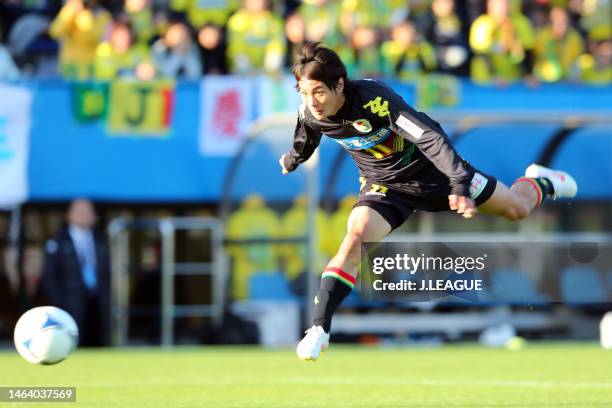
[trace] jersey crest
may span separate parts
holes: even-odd
[[[356,119],[352,124],[352,125],[355,129],[361,133],[370,133],[372,130],[372,126],[368,120],[366,119]]]

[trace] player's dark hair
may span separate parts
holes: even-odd
[[[347,73],[346,68],[338,55],[332,50],[322,46],[320,42],[306,42],[299,53],[295,56],[295,62],[292,68],[292,72],[298,82],[303,78],[319,81],[323,82],[330,90],[335,91],[338,81],[342,78],[345,84],[347,83]]]

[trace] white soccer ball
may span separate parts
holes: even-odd
[[[78,346],[78,328],[73,318],[66,312],[60,308],[49,306],[44,306],[31,309],[22,315],[15,326],[14,335],[15,346],[20,355],[30,363],[47,365],[59,363],[67,357]]]

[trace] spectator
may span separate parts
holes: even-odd
[[[218,26],[212,23],[207,23],[198,31],[198,42],[200,46],[200,52],[204,74],[227,74],[227,60],[226,53],[227,47],[223,30]]]
[[[131,24],[123,19],[117,19],[113,24],[110,31],[108,40],[103,42],[97,47],[95,65],[95,77],[99,80],[110,80],[120,77],[135,77],[142,80],[151,80],[155,75],[155,70],[150,60],[149,49],[145,45],[134,43],[134,36],[132,30]]]
[[[248,282],[252,274],[260,272],[279,272],[279,246],[266,243],[255,243],[249,244],[239,243],[230,245],[228,248],[233,260],[231,290],[232,298],[238,300],[247,298],[249,294]],[[258,195],[250,195],[244,199],[242,206],[229,217],[227,232],[228,238],[232,240],[260,239],[275,238],[279,237],[281,232],[281,223],[276,213],[267,207],[262,197]]]
[[[432,0],[412,0],[409,2],[408,13],[408,18],[413,24],[418,33],[426,33],[427,28],[431,26],[433,22],[433,18],[431,4],[432,6]]]
[[[549,20],[550,8],[548,5],[537,3],[532,3],[528,8],[528,15],[533,29],[536,33],[546,28],[549,24]]]
[[[580,22],[582,27],[587,33],[589,38],[593,40],[599,41],[612,38],[612,0],[583,0],[581,13],[582,15]]]
[[[157,34],[156,25],[153,17],[153,13],[151,5],[151,0],[125,0],[124,10],[133,28],[136,43],[144,45],[150,44]]]
[[[420,39],[413,23],[406,21],[397,25],[392,29],[391,36],[391,40],[386,42],[382,46],[382,54],[384,58],[384,71],[387,76],[395,76],[404,81],[415,81],[425,73],[433,71],[437,67],[435,52],[432,46],[427,42]]]
[[[335,49],[339,47],[342,38],[339,29],[339,25],[340,5],[338,1],[332,0],[304,0],[297,10],[298,15],[303,19],[305,26],[305,35],[307,40],[311,41],[322,42]]]
[[[202,27],[206,24],[211,23],[219,27],[226,27],[229,17],[235,12],[239,5],[239,0],[233,0],[170,0],[170,7],[172,11],[185,13],[187,20],[192,27]]]
[[[47,241],[42,282],[44,291],[51,305],[62,308],[72,315],[78,325],[80,333],[80,346],[102,346],[108,344],[108,335],[110,331],[110,258],[108,246],[104,235],[94,229],[95,213],[91,202],[84,199],[74,200],[70,205],[67,216],[68,225],[60,229],[52,240]]]
[[[15,80],[19,78],[20,74],[19,70],[7,48],[6,48],[2,42],[2,36],[0,30],[0,81],[5,80]]]
[[[612,38],[599,41],[589,40],[590,54],[585,54],[579,57],[578,61],[578,65],[580,69],[580,78],[587,83],[597,85],[608,85],[612,84]]]
[[[191,37],[188,27],[183,22],[176,22],[170,26],[163,37],[155,42],[152,48],[153,59],[158,73],[165,77],[169,77],[189,79],[198,79],[202,74],[202,68],[198,50]]]
[[[487,13],[477,18],[471,26],[469,39],[471,47],[475,55],[472,60],[471,69],[472,78],[479,82],[488,82],[495,80],[504,82],[516,80],[523,77],[527,73],[531,72],[529,54],[533,45],[533,32],[531,24],[527,17],[517,12],[511,12],[509,0],[487,0]]]
[[[550,13],[550,25],[537,33],[534,45],[534,68],[533,73],[538,80],[546,82],[556,82],[562,80],[573,79],[577,78],[576,60],[584,52],[584,44],[581,36],[579,32],[570,26],[570,20],[566,9],[559,7],[553,7]]]
[[[306,30],[304,18],[298,13],[294,13],[286,18],[285,25],[285,35],[287,39],[287,50],[284,67],[289,68],[293,65],[293,57],[296,52],[300,50],[304,43],[306,34],[305,31]]]
[[[432,23],[426,32],[426,37],[429,42],[434,47],[436,54],[438,66],[438,71],[458,76],[467,76],[469,73],[468,69],[469,55],[469,46],[464,37],[464,32],[461,20],[456,13],[455,6],[455,0],[433,0],[432,6],[433,14],[433,18]]]
[[[110,13],[98,5],[98,0],[68,0],[58,15],[52,23],[49,30],[50,35],[61,42],[60,59],[60,71],[66,78],[75,79],[85,79],[91,77],[96,53],[96,48],[103,37],[105,31],[111,20]]]
[[[285,39],[283,33],[283,22],[279,17],[268,10],[268,0],[244,0],[244,7],[236,12],[228,21],[228,55],[231,71],[238,74],[253,73],[280,73],[285,55]]]
[[[357,27],[351,34],[351,43],[353,52],[351,56],[352,60],[347,58],[347,67],[351,76],[358,76],[374,78],[381,77],[383,73],[382,68],[383,62],[378,39],[379,35],[379,31],[375,28],[370,26]]]
[[[403,0],[381,0],[377,1],[365,0],[342,0],[341,4],[340,25],[343,35],[350,39],[352,32],[359,27],[374,27],[380,29],[390,27],[402,21],[407,17],[408,13],[407,1]]]

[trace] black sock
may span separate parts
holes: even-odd
[[[552,183],[548,178],[542,177],[538,177],[540,178],[535,178],[533,179],[540,187],[542,191],[546,197],[553,197],[554,195],[554,188]]]
[[[350,293],[354,286],[355,278],[347,274],[343,271],[337,268],[331,268],[327,267],[324,272],[321,279],[320,288],[314,300],[315,304],[313,324],[323,328],[326,333],[330,332],[332,316],[335,311],[341,303]]]

